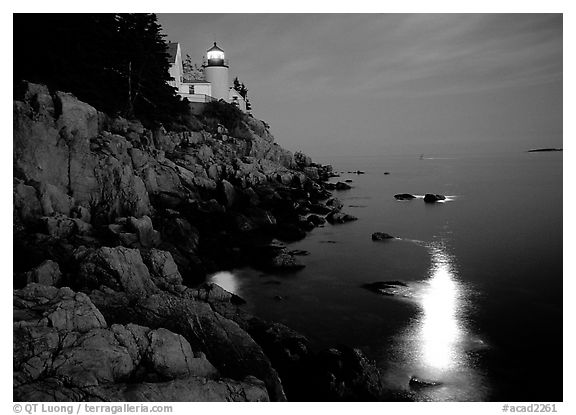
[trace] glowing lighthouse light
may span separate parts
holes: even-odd
[[[220,66],[225,64],[224,60],[225,56],[224,52],[221,48],[216,45],[216,42],[214,42],[214,45],[208,50],[206,55],[208,62],[208,66]]]
[[[223,60],[224,58],[224,52],[222,51],[214,50],[212,51],[208,51],[207,54],[207,58],[210,60]]]

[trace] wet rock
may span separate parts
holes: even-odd
[[[424,197],[424,202],[429,203],[435,203],[435,202],[444,200],[447,198],[443,195],[437,194],[431,194],[427,193]]]
[[[287,252],[281,252],[270,259],[268,264],[270,268],[277,270],[297,270],[305,267],[305,265],[300,262],[294,255]]]
[[[410,377],[409,385],[410,387],[416,389],[424,388],[429,387],[441,386],[443,383],[438,381],[428,380],[423,379],[415,376]]]
[[[306,220],[316,227],[316,226],[320,226],[325,224],[326,223],[326,219],[324,219],[324,217],[314,214],[312,214],[307,216]]]
[[[315,358],[315,368],[311,375],[315,389],[316,399],[330,401],[371,401],[383,399],[384,384],[382,375],[374,363],[367,359],[359,349],[354,349],[343,346],[321,351]]]
[[[368,290],[378,294],[387,296],[402,295],[406,295],[408,290],[407,284],[401,281],[390,280],[392,281],[383,281],[363,284],[362,287]]]
[[[380,241],[392,239],[395,239],[395,237],[389,234],[382,232],[374,232],[371,237],[373,241]]]
[[[411,200],[417,197],[411,194],[405,193],[401,193],[403,194],[396,194],[394,197],[398,200]]]
[[[330,208],[332,212],[335,211],[339,211],[342,209],[343,205],[343,204],[339,199],[335,198],[331,198],[326,201],[326,206]]]
[[[357,220],[358,218],[354,216],[345,213],[337,212],[332,212],[326,217],[327,221],[331,224],[341,224]]]
[[[348,190],[352,188],[351,186],[344,182],[337,182],[335,186],[335,189],[338,190]]]

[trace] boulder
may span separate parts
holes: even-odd
[[[358,349],[341,346],[320,352],[315,359],[315,373],[311,376],[317,386],[316,392],[319,400],[334,401],[368,401],[381,400],[384,392],[384,384],[383,377],[376,365],[365,357],[363,353]]]
[[[411,194],[405,193],[401,193],[403,194],[397,194],[393,196],[398,200],[411,200],[417,197]]]
[[[444,200],[447,198],[443,195],[437,194],[431,194],[427,193],[424,197],[424,202],[429,203],[435,203],[435,202]]]
[[[352,188],[351,186],[344,182],[337,182],[335,186],[335,189],[338,190],[348,190]]]
[[[95,328],[103,328],[107,327],[105,319],[86,294],[73,292],[70,288],[57,288],[34,283],[30,283],[23,289],[14,291],[13,310],[14,327],[37,326],[50,327],[59,331],[63,330],[85,332]]]
[[[160,243],[161,239],[159,232],[155,231],[151,220],[149,216],[144,216],[138,219],[134,217],[129,217],[127,222],[128,226],[128,229],[136,234],[138,238],[138,240],[142,247],[148,248],[156,246]]]
[[[277,270],[287,270],[285,271],[297,270],[305,267],[305,265],[300,262],[294,255],[288,252],[281,252],[270,259],[269,264],[270,268]]]
[[[307,221],[311,223],[315,226],[320,226],[325,224],[326,223],[326,219],[324,219],[324,217],[314,214],[311,214],[306,217]]]
[[[335,224],[342,224],[348,222],[357,220],[358,218],[354,216],[345,213],[337,212],[331,212],[326,218],[329,223],[334,225]]]
[[[330,198],[325,202],[326,206],[330,208],[332,212],[341,210],[343,206],[343,204],[339,199],[335,198]]]
[[[42,215],[42,207],[36,193],[36,189],[34,187],[26,185],[21,180],[15,179],[13,187],[13,208],[15,219],[18,219],[25,223],[30,222],[34,222],[38,217]]]
[[[46,260],[30,271],[26,273],[26,279],[27,283],[37,283],[45,285],[52,286],[59,284],[62,277],[58,263],[51,260]]]
[[[373,241],[380,241],[392,239],[395,239],[395,237],[389,234],[382,232],[374,232],[371,237]]]
[[[102,285],[109,287],[116,291],[124,291],[131,298],[140,298],[158,291],[157,287],[152,281],[148,268],[144,264],[139,250],[122,247],[109,248],[103,247],[96,249],[78,249],[75,253],[76,260],[79,264],[79,270],[76,283],[82,288],[96,288]]]
[[[362,287],[368,290],[381,295],[390,296],[400,295],[407,296],[409,295],[409,288],[407,284],[401,281],[391,280],[393,281],[383,281],[363,284]]]
[[[151,369],[163,377],[168,379],[172,379],[193,376],[208,378],[213,378],[217,376],[218,372],[214,366],[208,361],[203,353],[199,352],[195,354],[187,340],[180,335],[163,328],[150,331],[148,335],[149,344],[145,360],[149,362]]]
[[[182,278],[170,252],[160,250],[152,248],[150,251],[142,253],[143,260],[149,271],[153,282],[159,287],[165,289],[171,286],[178,285],[182,285]]]

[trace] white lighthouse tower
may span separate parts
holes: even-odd
[[[214,44],[207,52],[207,58],[203,65],[206,81],[211,83],[211,96],[217,100],[222,99],[228,102],[230,101],[229,84],[228,63],[225,57],[224,51],[217,46],[215,41]]]

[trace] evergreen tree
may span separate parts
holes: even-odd
[[[155,14],[14,14],[14,86],[22,80],[47,84],[51,89],[72,92],[80,99],[111,115],[119,114],[130,117],[137,117],[148,123],[169,123],[178,119],[188,108],[167,83],[169,65],[166,44]]]
[[[191,57],[188,53],[183,63],[183,77],[185,82],[189,82],[195,80],[205,80],[205,76],[203,67],[193,62]]]

